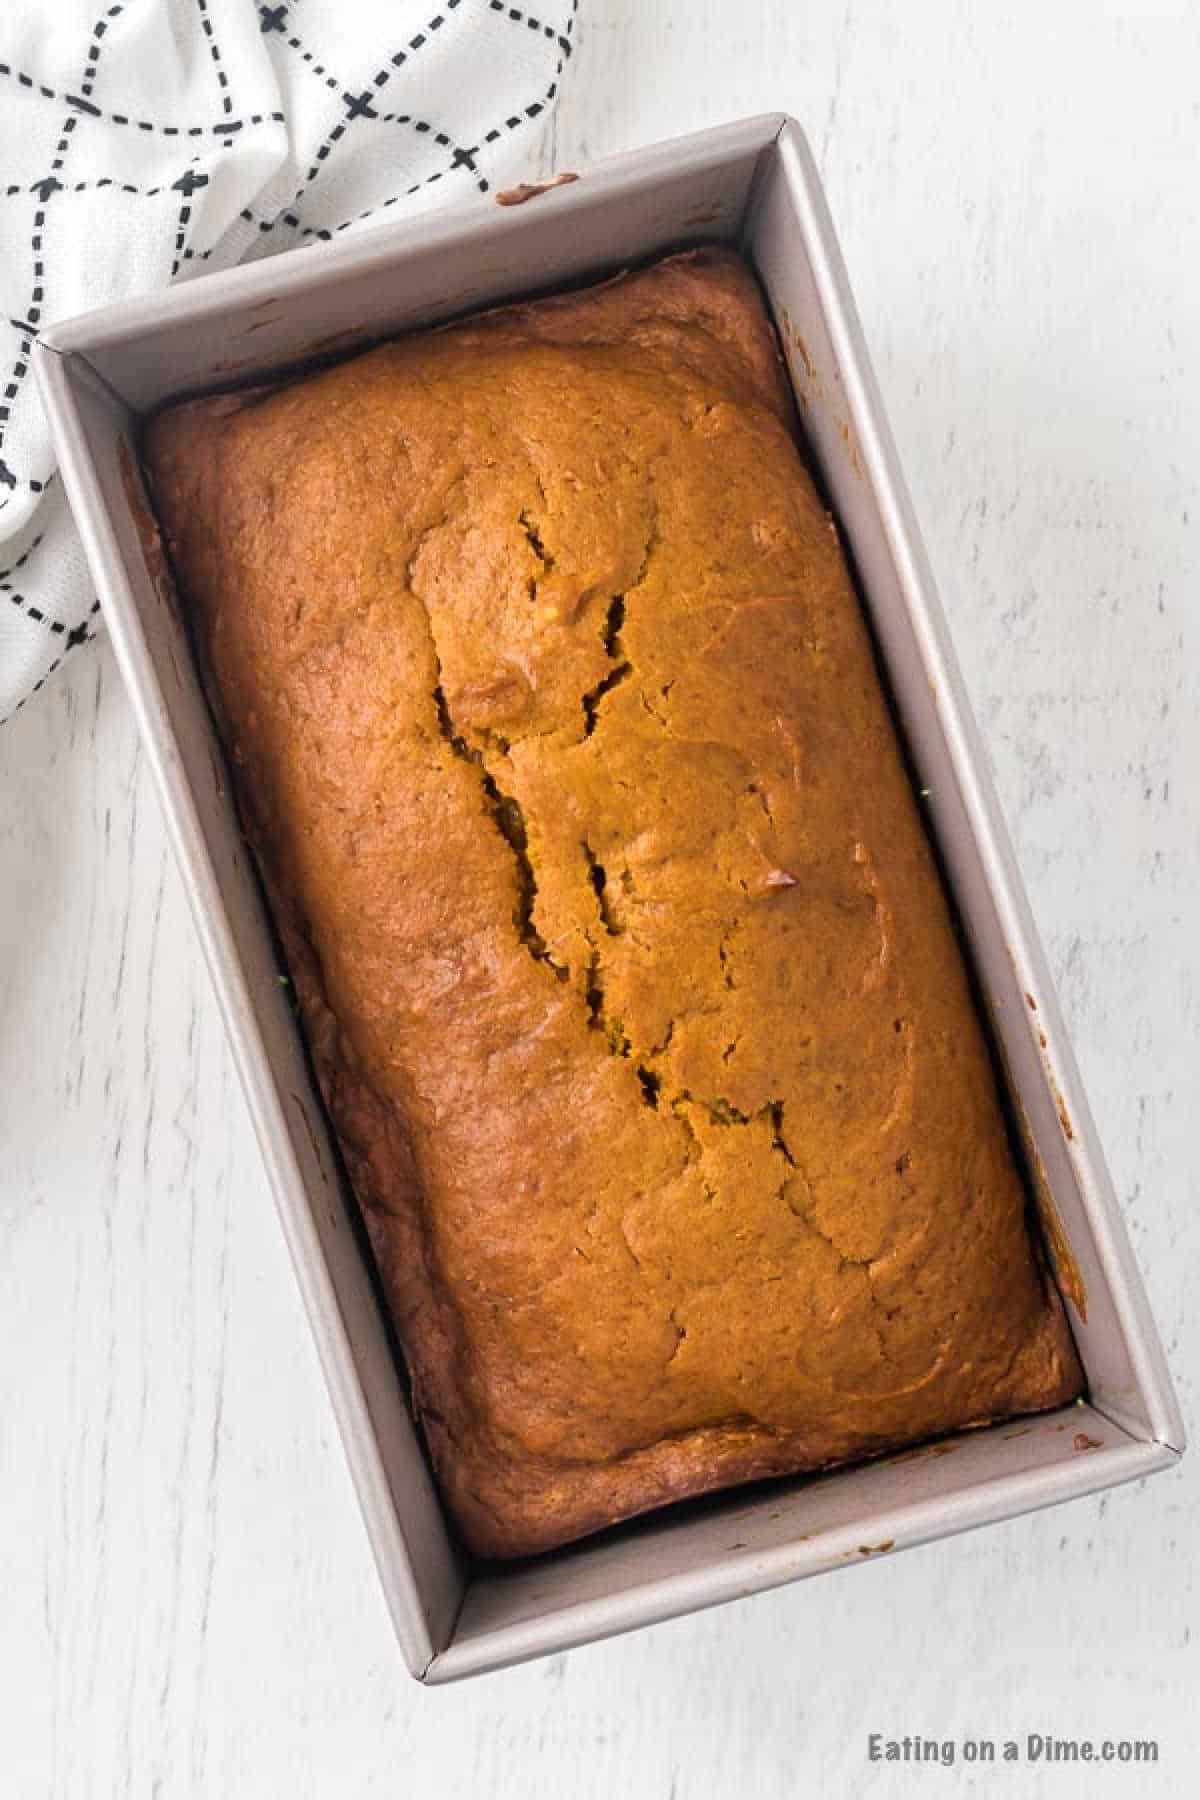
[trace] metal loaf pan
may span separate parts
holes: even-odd
[[[987,771],[876,388],[814,162],[798,125],[772,114],[616,157],[518,208],[478,203],[207,277],[46,330],[37,363],[65,483],[143,737],[246,1092],[404,1657],[419,1680],[443,1683],[837,1567],[876,1547],[889,1552],[1166,1468],[1183,1449],[1181,1420]],[[445,1527],[303,1056],[170,586],[148,565],[137,523],[143,500],[132,447],[135,418],[168,397],[249,379],[485,306],[578,281],[691,242],[736,243],[758,270],[774,311],[812,454],[851,552],[990,1020],[1062,1290],[1087,1372],[1089,1401],[1056,1414],[958,1436],[951,1455],[908,1454],[666,1512],[520,1567],[473,1571]]]

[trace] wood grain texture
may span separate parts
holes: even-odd
[[[1164,1759],[1152,1777],[1104,1777],[1114,1792],[1190,1795],[1200,1772],[1200,1728],[1189,1708],[1200,1674],[1200,1463],[1136,1487],[459,1688],[423,1695],[402,1672],[211,994],[108,650],[85,650],[0,736],[0,1792],[17,1796],[393,1794],[443,1800],[659,1799],[1004,1792],[1091,1796],[1101,1784],[1087,1769],[893,1772],[866,1762],[867,1731],[1157,1735]],[[986,8],[813,0],[590,0],[545,164],[566,167],[656,136],[779,105],[805,121],[820,156],[894,427],[1106,1145],[1189,1415],[1200,1361],[1200,1184],[1191,1142],[1200,1093],[1200,966],[1194,920],[1200,861],[1200,405],[1200,200],[1195,181],[1200,18],[1186,0],[1011,0]]]

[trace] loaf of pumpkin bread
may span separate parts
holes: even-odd
[[[726,1485],[839,1463],[973,1423],[1068,1401],[1082,1380],[1061,1304],[1035,1250],[981,1027],[836,531],[804,470],[771,326],[750,271],[731,253],[701,250],[581,291],[401,339],[271,392],[188,402],[161,412],[144,431],[144,467],[300,1003],[303,1025],[409,1366],[414,1403],[448,1507],[469,1547],[491,1557],[541,1551],[649,1508]]]

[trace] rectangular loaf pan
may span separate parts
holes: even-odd
[[[484,201],[215,275],[46,330],[37,363],[64,480],[148,755],[241,1074],[404,1657],[416,1677],[435,1684],[486,1671],[1143,1476],[1172,1462],[1184,1447],[1181,1419],[993,791],[885,419],[812,156],[796,122],[771,114],[613,158],[527,205],[504,210]],[[502,1572],[474,1570],[461,1559],[443,1520],[279,975],[273,944],[223,778],[223,766],[169,585],[146,564],[137,522],[143,502],[133,449],[135,418],[168,397],[245,380],[495,303],[575,283],[692,242],[737,244],[756,269],[772,305],[811,451],[854,561],[983,997],[1088,1382],[1088,1403],[850,1469],[730,1495],[641,1520],[593,1541]]]

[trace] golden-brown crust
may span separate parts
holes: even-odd
[[[749,271],[729,252],[680,256],[602,286],[401,340],[249,403],[199,401],[164,412],[147,429],[144,458],[218,703],[248,823],[283,932],[319,1077],[367,1219],[444,1493],[471,1547],[494,1556],[541,1550],[660,1503],[737,1481],[826,1465],[976,1421],[1070,1399],[1081,1379],[1061,1305],[1036,1267],[986,1050],[837,537],[802,469],[771,329]]]

